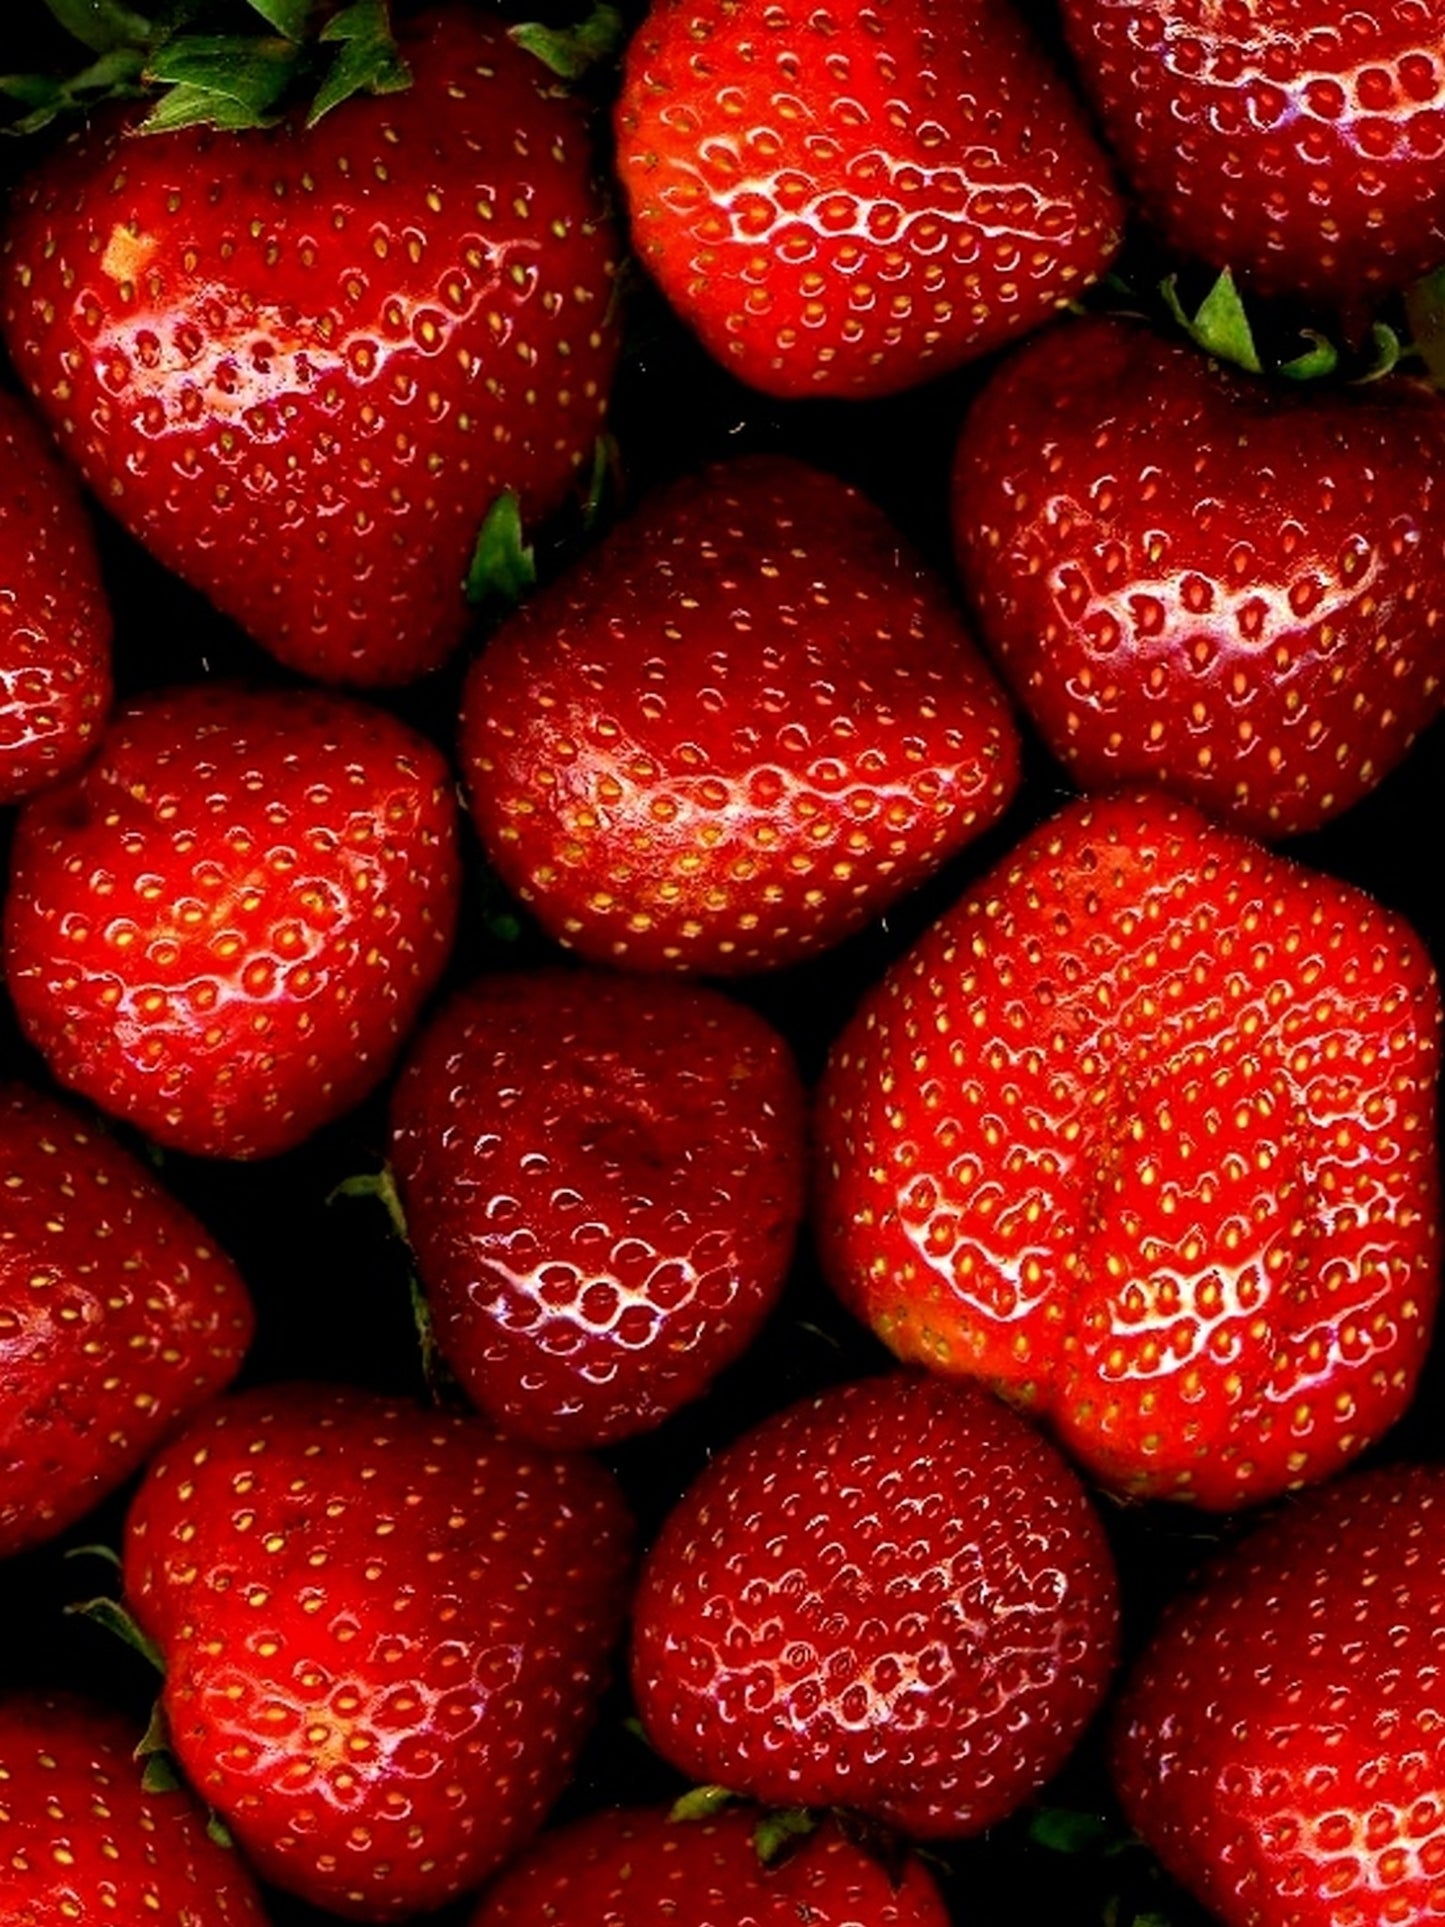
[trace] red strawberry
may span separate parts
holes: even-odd
[[[123,1569],[128,1603],[167,1661],[162,1704],[178,1761],[267,1879],[347,1918],[386,1920],[432,1908],[481,1881],[532,1833],[565,1783],[594,1706],[623,1613],[632,1529],[611,1477],[584,1457],[548,1455],[501,1439],[481,1420],[433,1414],[349,1389],[294,1386],[259,1389],[217,1405],[154,1462],[128,1518]]]
[[[101,1923],[156,1923],[156,1927],[264,1927],[265,1917],[255,1888],[236,1853],[208,1836],[205,1817],[184,1791],[146,1792],[134,1754],[141,1735],[119,1716],[67,1697],[24,1695],[0,1701],[0,1915],[9,1927],[101,1927]]]
[[[287,1149],[360,1100],[381,1077],[446,961],[460,885],[450,780],[443,758],[428,742],[389,715],[347,698],[314,692],[205,684],[140,698],[120,710],[95,760],[73,781],[31,801],[18,822],[5,915],[6,973],[21,1023],[58,1078],[170,1146],[211,1156],[254,1157]]]
[[[1426,951],[1411,930],[1356,889],[1304,871],[1160,794],[1071,804],[935,925],[871,995],[835,1047],[819,1098],[819,1238],[827,1270],[843,1295],[899,1355],[945,1373],[978,1376],[1038,1412],[1093,1475],[1118,1490],[1235,1507],[1330,1474],[1379,1436],[1408,1404],[1429,1340],[1440,1256],[1434,1118],[1440,1000]]]
[[[242,1362],[253,1329],[253,1309],[241,1278],[193,1216],[165,1192],[144,1166],[71,1111],[35,1093],[10,1085],[0,1091],[0,1406],[0,1557],[57,1533],[126,1479],[179,1422],[227,1384]]]
[[[1133,1676],[1119,1710],[1114,1772],[1129,1818],[1176,1876],[1228,1927],[1390,1927],[1438,1919],[1445,1910],[1445,1675],[1439,1663],[1445,1612],[1445,1471],[1408,1466],[1347,1479],[1295,1505],[1221,1558],[1195,1593],[1176,1601]]]
[[[1062,1459],[1028,1423],[976,1386],[898,1373],[830,1390],[773,1418],[717,1455],[668,1518],[646,1564],[634,1608],[633,1683],[641,1716],[655,1747],[687,1774],[776,1805],[845,1806],[921,1839],[981,1831],[1013,1810],[1061,1765],[1101,1697],[1113,1662],[1116,1631],[1115,1579],[1107,1545],[1081,1486]]]
[[[743,380],[776,395],[883,395],[927,380],[1036,325],[1103,272],[1118,244],[1123,217],[1104,160],[1075,102],[1005,0],[969,0],[962,8],[931,0],[898,0],[882,9],[853,0],[829,10],[757,0],[658,0],[629,48],[617,119],[618,165],[640,258],[712,355]]]
[[[1309,829],[1350,806],[1397,764],[1445,699],[1445,403],[1417,384],[1391,381],[1333,394],[1267,385],[1129,323],[1097,320],[1068,324],[1030,344],[987,386],[966,422],[955,464],[953,515],[959,559],[985,639],[1049,745],[1086,788],[1128,780],[1155,780],[1265,836]]]
[[[839,481],[790,460],[762,456],[715,467],[661,492],[582,565],[526,605],[492,639],[467,680],[460,751],[477,827],[500,874],[560,941],[595,959],[641,969],[737,973],[772,968],[839,941],[907,892],[1002,813],[1017,780],[1018,741],[1005,703],[945,593],[876,509]]]
[[[759,1815],[745,1808],[727,1807],[707,1817],[682,1818],[654,1809],[599,1812],[539,1840],[495,1883],[472,1921],[476,1927],[659,1927],[662,1922],[685,1921],[688,1927],[946,1927],[950,1917],[922,1861],[910,1857],[897,1880],[830,1820],[770,1862],[758,1845]]]
[[[1246,278],[1262,293],[1299,292],[1354,308],[1409,283],[1445,259],[1445,4],[1437,0],[1244,0],[1063,0],[1063,15],[1078,66],[1137,199],[1174,248]]]
[[[0,391],[0,803],[9,803],[69,770],[89,753],[103,724],[112,694],[110,651],[112,627],[92,532],[76,487],[55,456],[40,428],[19,403]]]
[[[760,1017],[712,990],[580,970],[485,977],[453,1001],[415,1046],[394,1096],[392,1161],[441,1350],[469,1395],[511,1434],[560,1447],[598,1445],[651,1427],[699,1392],[751,1339],[780,1291],[802,1208],[805,1101],[784,1040]]]
[[[500,491],[515,490],[527,519],[555,509],[593,448],[618,344],[608,312],[617,245],[594,185],[586,123],[538,62],[477,13],[453,4],[420,17],[400,37],[415,83],[404,92],[346,102],[309,130],[292,121],[266,134],[189,130],[134,139],[110,116],[45,160],[18,197],[9,231],[0,306],[14,362],[92,487],[147,547],[287,663],[323,678],[370,684],[402,682],[440,664],[464,632],[463,581],[477,530]]]

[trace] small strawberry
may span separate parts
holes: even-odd
[[[644,970],[737,973],[770,969],[837,942],[898,899],[1001,815],[1018,778],[1018,742],[1007,706],[947,595],[877,510],[838,480],[785,458],[755,457],[717,466],[665,489],[571,573],[527,603],[494,637],[468,676],[460,752],[476,825],[501,876],[561,942],[596,960]]]
[[[945,1373],[980,1377],[1037,1412],[1095,1477],[1119,1491],[1232,1508],[1329,1475],[1382,1434],[1408,1404],[1427,1348],[1437,1293],[1439,1203],[1434,1130],[1440,999],[1427,952],[1411,930],[1355,888],[1305,871],[1157,793],[1071,804],[950,910],[891,971],[836,1043],[819,1096],[818,1232],[825,1265],[840,1293],[899,1355]]]
[[[882,9],[850,0],[828,10],[759,0],[658,0],[630,45],[616,119],[618,164],[639,257],[712,355],[739,378],[777,396],[890,394],[944,372],[1045,320],[1103,272],[1119,243],[1123,215],[1104,160],[1075,101],[1005,0],[974,0],[949,8],[934,0],[900,0]]]
[[[414,1046],[394,1097],[392,1162],[439,1346],[467,1393],[509,1433],[559,1447],[598,1445],[651,1427],[698,1393],[752,1338],[781,1289],[803,1204],[804,1098],[786,1044],[761,1017],[713,990],[578,970],[484,977],[452,1002]]]
[[[267,1879],[347,1918],[389,1920],[432,1908],[477,1884],[533,1832],[565,1783],[600,1690],[625,1603],[632,1528],[611,1476],[581,1455],[554,1456],[503,1440],[482,1420],[435,1414],[346,1388],[266,1387],[217,1404],[152,1464],[127,1521],[123,1574],[130,1609],[167,1664],[162,1703],[178,1762]]]
[[[111,701],[111,618],[90,523],[75,485],[55,456],[42,430],[20,403],[0,391],[0,804],[8,804],[70,770],[92,750]]]
[[[147,1791],[134,1756],[141,1737],[124,1718],[67,1696],[24,1694],[0,1700],[0,1915],[9,1927],[96,1927],[153,1922],[159,1927],[266,1927],[260,1899],[236,1852],[209,1837],[205,1815],[183,1790]]]
[[[0,1088],[0,1524],[0,1556],[27,1547],[62,1530],[130,1475],[177,1424],[227,1384],[242,1363],[254,1325],[250,1299],[239,1275],[192,1215],[166,1193],[144,1166],[69,1109],[13,1084]]]
[[[1445,1674],[1439,1662],[1445,1615],[1445,1471],[1417,1465],[1355,1475],[1301,1501],[1220,1557],[1198,1588],[1175,1602],[1140,1662],[1118,1707],[1114,1774],[1128,1817],[1165,1863],[1225,1927],[1410,1927],[1445,1914]]]
[[[1067,324],[1025,347],[985,388],[965,424],[954,469],[953,518],[959,560],[985,642],[1052,749],[1087,789],[1152,779],[1266,837],[1310,829],[1350,806],[1391,770],[1445,702],[1445,402],[1418,384],[1391,379],[1336,393],[1267,383],[1129,323],[1101,319]]]
[[[214,1156],[257,1157],[289,1148],[360,1100],[380,1079],[444,965],[455,920],[460,882],[450,778],[441,754],[403,723],[353,699],[317,692],[203,684],[141,697],[120,709],[96,757],[77,778],[30,801],[18,821],[5,914],[6,976],[23,1027],[59,1079],[173,1148]]]
[[[918,1858],[907,1858],[897,1878],[829,1820],[802,1837],[794,1833],[774,1859],[763,1844],[767,1822],[747,1808],[729,1806],[696,1818],[654,1809],[600,1811],[538,1840],[490,1889],[470,1927],[657,1927],[672,1920],[696,1927],[946,1927],[950,1918],[930,1874]]]
[[[672,1512],[647,1560],[634,1607],[633,1684],[644,1726],[655,1747],[685,1773],[774,1805],[844,1806],[920,1839],[982,1831],[1020,1804],[1061,1765],[1100,1700],[1113,1663],[1116,1634],[1115,1578],[1106,1541],[1077,1478],[1040,1433],[978,1386],[897,1373],[836,1388],[777,1415],[718,1454]]]
[[[1175,249],[1246,278],[1260,293],[1300,293],[1354,310],[1406,285],[1445,259],[1445,3],[1435,0],[1266,0],[1063,0],[1064,21],[1080,72],[1138,202]]]
[[[439,665],[461,638],[467,617],[462,588],[477,531],[499,494],[511,490],[528,520],[555,510],[592,454],[618,344],[609,309],[617,245],[596,186],[586,122],[539,63],[478,12],[452,4],[421,15],[399,35],[413,83],[401,92],[346,101],[315,124],[236,133],[193,128],[136,137],[129,120],[109,114],[45,158],[18,194],[5,243],[0,314],[16,368],[98,496],[148,548],[288,664],[321,678],[363,684],[401,683]]]

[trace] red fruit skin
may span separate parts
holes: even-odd
[[[112,622],[91,527],[77,488],[56,457],[39,425],[19,402],[0,391],[0,804],[8,804],[70,771],[92,749],[110,706]]]
[[[111,1923],[153,1921],[164,1927],[265,1927],[266,1916],[255,1888],[237,1853],[208,1837],[206,1817],[184,1790],[145,1792],[135,1754],[142,1735],[121,1717],[71,1697],[23,1694],[0,1701],[0,1915],[10,1927],[111,1927]]]
[[[655,1927],[673,1920],[697,1927],[948,1927],[950,1917],[923,1862],[910,1856],[897,1879],[829,1820],[769,1865],[760,1858],[754,1837],[761,1817],[754,1809],[727,1807],[705,1818],[673,1819],[665,1810],[637,1809],[597,1812],[541,1838],[497,1879],[470,1922],[475,1927]]]
[[[289,1149],[358,1102],[381,1079],[445,964],[456,920],[460,875],[451,781],[442,755],[402,722],[352,699],[318,691],[254,689],[222,682],[154,693],[121,707],[95,759],[72,781],[30,801],[18,819],[4,920],[7,979],[23,1029],[59,1079],[168,1146],[199,1155],[252,1159]]]
[[[844,484],[787,458],[755,457],[717,466],[660,492],[576,569],[536,596],[496,633],[468,675],[459,751],[474,821],[497,871],[557,940],[593,960],[643,971],[736,974],[774,969],[838,942],[904,895],[1000,816],[1018,783],[1018,739],[1006,701],[942,586],[909,552],[885,517]]]
[[[1301,1500],[1226,1553],[1193,1592],[1175,1601],[1141,1659],[1119,1705],[1112,1766],[1128,1818],[1179,1880],[1227,1927],[1385,1927],[1436,1919],[1445,1911],[1445,1692],[1439,1661],[1445,1618],[1445,1476],[1438,1467],[1405,1466],[1354,1476]]]
[[[509,1434],[559,1448],[597,1446],[650,1428],[702,1391],[753,1337],[782,1289],[803,1207],[806,1100],[785,1042],[760,1016],[710,989],[583,970],[494,975],[472,984],[436,1018],[412,1050],[393,1097],[391,1159],[440,1348],[468,1395]]]
[[[1352,805],[1395,767],[1440,708],[1445,677],[1445,401],[1405,380],[1329,392],[1268,385],[1130,323],[1098,319],[1067,325],[1029,344],[986,386],[965,423],[954,466],[952,513],[958,560],[982,635],[1015,694],[1077,783],[1090,790],[1152,780],[1265,838],[1313,829]]]
[[[649,1739],[682,1772],[774,1805],[845,1806],[921,1840],[980,1832],[1016,1808],[1062,1764],[1105,1691],[1118,1637],[1115,1577],[1107,1544],[1081,1485],[1063,1459],[1030,1424],[978,1386],[897,1373],[833,1389],[770,1419],[716,1456],[668,1517],[644,1567],[635,1603],[631,1680]]]
[[[1359,313],[1445,260],[1445,4],[1430,0],[1250,0],[1248,5],[1200,6],[1196,0],[1063,0],[1063,19],[1080,73],[1136,200],[1173,248],[1221,268],[1230,267],[1262,294],[1303,294]]]
[[[816,1224],[824,1270],[846,1301],[898,1355],[945,1374],[978,1377],[1037,1414],[1095,1479],[1120,1493],[1237,1508],[1332,1474],[1384,1432],[1408,1405],[1427,1349],[1437,1297],[1439,1199],[1434,1126],[1441,1001],[1426,949],[1407,926],[1355,888],[1306,871],[1154,792],[1068,805],[934,925],[869,996],[835,1046],[818,1094]]]
[[[740,379],[778,397],[887,395],[945,372],[1041,322],[1103,273],[1119,244],[1124,217],[1103,156],[1069,90],[1003,0],[898,0],[882,10],[850,0],[826,12],[767,0],[658,0],[629,47],[616,115],[617,161],[639,257],[713,357]]]
[[[631,1523],[611,1475],[581,1455],[549,1455],[499,1437],[489,1425],[344,1388],[262,1387],[217,1404],[152,1464],[127,1521],[123,1568],[128,1605],[167,1661],[162,1700],[175,1752],[193,1787],[218,1811],[265,1879],[345,1918],[384,1921],[431,1909],[477,1885],[532,1834],[567,1781],[606,1676],[609,1652],[621,1627],[631,1560]]]
[[[60,1532],[123,1482],[178,1424],[229,1383],[242,1363],[254,1328],[254,1309],[239,1274],[196,1219],[161,1187],[146,1168],[76,1113],[34,1092],[12,1085],[0,1087],[0,1185],[5,1203],[0,1228],[0,1557],[28,1547]]]
[[[593,452],[619,343],[609,308],[619,246],[596,185],[586,120],[540,64],[475,11],[448,5],[399,30],[415,83],[406,92],[345,102],[308,131],[293,120],[266,134],[187,130],[135,139],[124,120],[106,117],[44,161],[17,193],[2,261],[0,320],[16,366],[71,458],[110,510],[155,554],[284,662],[319,679],[371,686],[406,682],[439,665],[460,641],[468,618],[462,588],[478,529],[499,492],[514,489],[527,522],[557,509]]]

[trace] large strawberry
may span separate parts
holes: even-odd
[[[451,783],[443,757],[423,738],[388,714],[345,696],[217,683],[151,694],[121,708],[96,757],[74,780],[31,800],[18,821],[5,914],[6,976],[22,1025],[60,1079],[165,1143],[193,1153],[246,1158],[286,1150],[361,1099],[383,1075],[447,958],[460,884]]]
[[[1262,381],[1130,323],[1102,319],[1066,324],[1027,346],[988,384],[966,422],[954,467],[953,516],[959,559],[984,639],[1050,745],[1085,788],[1153,779],[1265,836],[1310,829],[1351,805],[1395,766],[1445,699],[1445,403],[1420,385],[1399,380],[1332,392]]]
[[[875,508],[838,480],[785,458],[755,457],[717,466],[660,492],[581,565],[533,599],[496,634],[468,677],[460,749],[473,815],[498,871],[560,941],[595,959],[638,969],[738,973],[773,968],[840,940],[908,891],[1000,815],[1018,779],[1018,740],[1004,699],[945,592]]]
[[[533,1831],[565,1783],[594,1707],[624,1608],[632,1529],[611,1477],[582,1455],[556,1456],[503,1440],[482,1420],[434,1414],[349,1389],[287,1386],[259,1389],[216,1405],[153,1463],[127,1520],[123,1577],[132,1612],[167,1662],[162,1702],[177,1759],[268,1879],[348,1918],[387,1920],[427,1910],[478,1883]]]
[[[1063,15],[1078,66],[1137,199],[1175,248],[1246,278],[1263,293],[1299,292],[1328,300],[1354,313],[1445,260],[1445,62],[1445,3],[1431,0],[1248,0],[1248,4],[1200,4],[1200,0],[1063,0]]]
[[[101,729],[111,698],[111,620],[91,527],[74,481],[61,466],[41,428],[18,401],[0,391],[0,804],[11,802],[68,771],[91,751]]]
[[[1157,793],[1073,804],[1035,833],[934,926],[869,997],[835,1046],[819,1098],[819,1225],[824,1262],[843,1296],[898,1354],[945,1373],[980,1377],[1038,1412],[1093,1474],[1118,1490],[1230,1508],[1330,1474],[1379,1436],[1407,1405],[1427,1348],[1437,1289],[1439,1207],[1434,1126],[1440,1000],[1427,952],[1410,929],[1355,888],[1311,874]]]
[[[527,518],[555,509],[592,453],[617,347],[609,306],[617,247],[595,185],[586,122],[543,67],[479,12],[453,4],[420,16],[400,36],[413,84],[401,92],[346,101],[312,127],[291,119],[269,132],[136,134],[110,114],[44,160],[17,196],[6,242],[0,308],[13,359],[69,454],[110,509],[155,553],[287,663],[323,678],[370,684],[403,682],[441,663],[464,631],[463,581],[478,528],[501,491],[514,491]]]
[[[778,1414],[718,1454],[670,1514],[646,1561],[634,1608],[633,1683],[642,1720],[656,1748],[684,1772],[775,1805],[844,1806],[921,1839],[981,1831],[1022,1803],[1063,1762],[1102,1695],[1113,1662],[1116,1633],[1115,1580],[1107,1544],[1078,1479],[1038,1431],[978,1386],[895,1372],[839,1387]]]
[[[586,970],[500,974],[479,980],[449,1005],[413,1048],[394,1098],[392,1162],[440,1347],[467,1392],[511,1434],[558,1446],[592,1446],[649,1428],[699,1392],[755,1333],[782,1286],[803,1202],[805,1101],[784,1040],[759,1016],[710,989]]]
[[[178,1423],[226,1385],[241,1365],[252,1331],[253,1311],[242,1279],[193,1216],[163,1190],[148,1170],[83,1118],[40,1094],[11,1085],[0,1091],[0,1502],[0,1555],[12,1552],[60,1531],[125,1479]]]
[[[1044,320],[1102,273],[1118,244],[1123,217],[1104,160],[1077,105],[1006,0],[899,0],[883,9],[855,0],[824,10],[786,0],[658,0],[630,46],[617,114],[618,165],[640,258],[712,354],[741,379],[779,396],[891,394],[951,368]]]
[[[1412,1927],[1445,1913],[1445,1674],[1439,1661],[1445,1613],[1445,1472],[1417,1465],[1352,1477],[1301,1501],[1219,1559],[1198,1588],[1174,1603],[1140,1662],[1120,1704],[1114,1750],[1115,1776],[1128,1816],[1174,1874],[1228,1927]]]
[[[264,1927],[265,1915],[251,1878],[236,1852],[209,1836],[205,1814],[184,1790],[147,1791],[134,1755],[141,1736],[124,1718],[74,1698],[25,1694],[0,1701],[0,1917],[11,1927],[141,1927]]]
[[[657,1927],[672,1920],[696,1927],[948,1927],[949,1915],[922,1861],[910,1856],[896,1872],[871,1857],[832,1820],[805,1835],[782,1833],[782,1850],[769,1855],[767,1824],[754,1809],[729,1806],[699,1815],[646,1808],[599,1812],[539,1839],[490,1889],[470,1927]]]

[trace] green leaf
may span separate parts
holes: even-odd
[[[617,491],[621,467],[620,449],[615,438],[610,432],[604,432],[595,437],[593,462],[582,510],[583,529],[589,535],[595,533],[606,511],[609,500]]]
[[[307,121],[312,126],[338,105],[359,93],[383,94],[405,90],[411,83],[411,72],[396,48],[385,0],[353,0],[327,22],[319,38],[340,48],[311,108]]]
[[[1288,361],[1281,363],[1278,372],[1289,379],[1304,381],[1317,379],[1334,373],[1338,367],[1339,355],[1337,347],[1326,337],[1313,330],[1301,330],[1303,338],[1311,344],[1304,352]]]
[[[668,1814],[669,1820],[679,1822],[706,1819],[736,1800],[737,1796],[729,1789],[715,1784],[696,1785],[673,1802]]]
[[[803,1808],[770,1811],[760,1819],[753,1835],[753,1845],[760,1861],[766,1866],[781,1856],[785,1850],[815,1830],[817,1823],[816,1815]]]
[[[115,1548],[103,1543],[92,1543],[83,1545],[67,1548],[63,1556],[67,1559],[86,1557],[96,1557],[110,1565],[113,1570],[119,1571],[121,1566],[121,1555]]]
[[[249,0],[249,5],[274,31],[292,41],[300,41],[306,38],[313,11],[313,0]]]
[[[525,541],[518,498],[514,491],[506,490],[495,500],[480,531],[465,585],[466,600],[475,608],[494,598],[515,606],[537,582],[534,551]]]
[[[385,1164],[379,1172],[358,1174],[342,1181],[328,1195],[326,1201],[330,1205],[338,1200],[366,1197],[377,1199],[385,1209],[393,1232],[403,1243],[409,1243],[409,1234],[404,1211],[391,1167]]]
[[[1031,1817],[1028,1832],[1032,1841],[1054,1852],[1069,1855],[1096,1852],[1110,1842],[1116,1832],[1107,1820],[1094,1813],[1067,1808],[1043,1807]]]
[[[1436,385],[1445,387],[1445,269],[1441,269],[1419,281],[1405,295],[1405,305],[1410,331],[1412,355],[1424,364],[1427,373]]]
[[[1374,355],[1369,365],[1358,379],[1363,383],[1371,382],[1393,372],[1407,351],[1406,345],[1393,328],[1382,322],[1372,324],[1371,339]]]
[[[46,0],[49,11],[68,34],[99,55],[125,47],[133,48],[148,45],[156,31],[154,24],[117,0]]]
[[[161,1674],[165,1673],[165,1662],[160,1650],[142,1631],[127,1609],[118,1600],[103,1596],[68,1606],[65,1611],[91,1620],[113,1634],[138,1653]]]
[[[293,43],[278,37],[182,35],[167,42],[152,55],[145,70],[148,82],[169,87],[143,125],[143,132],[161,132],[188,125],[209,124],[228,129],[260,128],[273,122],[283,98],[300,73],[302,53]]]
[[[235,1838],[218,1812],[209,1808],[206,1826],[207,1837],[215,1844],[223,1849],[235,1850]]]
[[[578,81],[595,66],[614,59],[627,33],[622,12],[603,0],[586,19],[569,28],[553,28],[537,22],[523,23],[508,29],[508,37],[536,58],[560,79]]]
[[[1253,373],[1263,372],[1248,318],[1231,273],[1226,269],[1218,277],[1192,317],[1186,314],[1179,299],[1176,277],[1171,276],[1161,285],[1161,293],[1172,315],[1198,345],[1216,358],[1233,364]]]
[[[132,98],[140,93],[145,54],[137,48],[120,48],[100,56],[95,62],[67,80],[37,75],[0,76],[0,94],[32,109],[28,115],[6,124],[3,131],[16,136],[37,132],[61,114],[96,105],[106,99]]]

